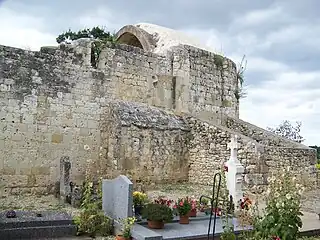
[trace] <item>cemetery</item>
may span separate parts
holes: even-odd
[[[235,135],[228,145],[231,151],[229,160],[221,167],[221,171],[215,174],[212,186],[208,186],[205,191],[201,190],[203,195],[197,197],[190,195],[174,199],[167,196],[162,196],[152,199],[145,193],[135,190],[133,184],[128,177],[121,175],[114,179],[101,179],[95,182],[88,180],[84,186],[81,196],[74,189],[69,179],[68,173],[70,166],[67,158],[63,158],[61,171],[66,171],[61,176],[60,185],[59,201],[79,208],[79,212],[71,214],[63,211],[46,211],[18,210],[12,209],[2,212],[0,216],[0,233],[1,239],[33,239],[70,237],[80,235],[73,239],[80,239],[84,236],[94,237],[105,236],[114,236],[117,240],[133,239],[137,240],[188,239],[237,239],[258,239],[250,232],[255,232],[254,225],[254,208],[260,206],[243,192],[243,167],[237,158],[237,151],[240,146]],[[300,210],[300,197],[303,193],[300,185],[297,189],[290,189],[289,185],[299,181],[292,178],[289,171],[284,169],[282,173],[282,182],[274,176],[270,181],[270,185],[285,191],[284,198],[289,201],[284,204],[291,205],[288,211]],[[320,222],[318,218],[311,219],[303,219],[300,226],[300,230],[296,229],[290,239],[294,239],[298,236],[313,236],[320,235]],[[274,201],[275,196],[278,200],[282,197],[274,195],[268,201]],[[278,193],[271,190],[270,195]]]
[[[240,119],[239,114],[242,68],[226,57],[209,51],[187,39],[183,39],[177,31],[152,24],[137,24],[123,26],[115,36],[115,42],[102,42],[98,39],[83,38],[70,42],[62,42],[56,47],[43,47],[38,51],[31,51],[0,45],[0,127],[2,131],[0,137],[0,239],[55,239],[68,240],[97,238],[127,240],[219,239],[224,240],[293,240],[320,235],[320,216],[319,171],[314,167],[317,159],[315,149],[285,138]]]

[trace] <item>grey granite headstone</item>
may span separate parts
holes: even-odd
[[[103,180],[102,185],[102,205],[104,213],[108,216],[116,220],[118,219],[122,219],[133,216],[132,205],[133,207],[133,184],[125,175],[121,175],[116,178],[111,180]]]
[[[70,195],[71,191],[70,182],[70,175],[71,165],[70,158],[67,156],[63,156],[60,160],[60,195],[61,199],[65,200],[68,195]]]

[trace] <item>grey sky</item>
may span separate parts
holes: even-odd
[[[240,60],[243,54],[247,55],[248,65],[245,76],[248,87],[248,97],[241,102],[241,117],[261,127],[274,126],[285,119],[294,121],[300,119],[303,123],[303,133],[309,144],[320,144],[320,139],[315,132],[320,123],[318,119],[320,112],[317,108],[320,104],[320,72],[319,68],[320,50],[320,16],[317,11],[320,7],[320,0],[258,0],[163,0],[159,1],[141,0],[130,1],[126,0],[93,0],[89,1],[79,0],[57,0],[53,1],[39,0],[5,0],[0,6],[0,44],[34,48],[43,45],[53,44],[57,35],[70,27],[75,30],[85,27],[92,27],[96,25],[105,26],[111,31],[117,30],[124,25],[145,22],[156,24],[183,31],[198,38],[203,42],[236,61]]]

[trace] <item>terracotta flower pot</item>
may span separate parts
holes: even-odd
[[[190,217],[196,217],[197,215],[197,209],[192,209],[189,214]]]
[[[164,227],[164,222],[162,221],[156,221],[148,220],[148,227],[152,229],[163,229]]]
[[[180,216],[179,221],[180,224],[189,224],[189,215],[182,215],[184,216]]]
[[[116,240],[130,240],[131,238],[132,237],[128,238],[125,238],[125,237],[121,235],[117,235],[116,238]]]

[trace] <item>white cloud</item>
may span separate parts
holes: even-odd
[[[259,25],[268,23],[270,19],[279,18],[283,18],[283,11],[281,7],[279,6],[272,6],[272,8],[261,10],[255,10],[248,13],[242,17],[238,18],[236,18],[234,22],[238,24],[238,25],[247,26],[259,26]]]
[[[319,113],[319,109],[315,107],[320,105],[320,86],[312,88],[306,86],[310,83],[314,83],[315,80],[320,78],[320,72],[308,73],[298,73],[293,71],[289,71],[285,73],[277,75],[273,81],[268,81],[258,86],[249,86],[248,91],[248,97],[241,101],[240,110],[240,117],[245,120],[257,125],[265,128],[268,126],[274,127],[284,120],[295,121],[303,121],[302,134],[306,139],[306,144],[310,145],[315,144],[319,141],[319,137],[315,134],[315,130],[318,126],[314,119]]]
[[[126,18],[122,16],[121,17],[121,13],[116,13],[116,14],[109,9],[104,7],[97,7],[99,8],[82,13],[82,15],[77,18],[74,19],[74,25],[81,25],[82,27],[86,27],[90,28],[95,26],[106,27],[108,31],[120,30],[118,29],[123,26],[124,26],[123,22],[125,22]]]
[[[48,45],[56,45],[55,38],[54,34],[44,32],[40,29],[44,29],[44,25],[42,19],[36,17],[18,13],[6,8],[4,4],[4,6],[0,8],[0,20],[1,24],[0,39],[0,44],[10,46],[21,48],[25,48],[33,50],[39,50],[41,46]]]

